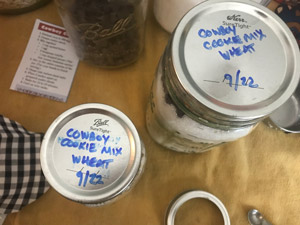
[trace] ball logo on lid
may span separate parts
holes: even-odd
[[[81,188],[93,189],[113,183],[123,172],[126,168],[128,164],[128,160],[130,156],[130,144],[126,132],[118,122],[106,116],[101,116],[101,118],[96,114],[90,114],[87,116],[80,116],[72,120],[61,129],[56,138],[55,146],[54,159],[56,162],[56,168],[61,178],[71,185]]]
[[[95,119],[94,121],[94,125],[92,125],[97,127],[102,126],[108,126],[108,124],[109,120],[104,120],[104,121],[101,119]]]

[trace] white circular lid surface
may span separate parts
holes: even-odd
[[[244,1],[212,1],[202,3],[193,9],[182,19],[174,33],[172,45],[172,57],[175,69],[181,83],[188,93],[210,109],[231,116],[249,117],[269,114],[281,105],[291,96],[297,85],[300,73],[299,68],[300,59],[297,44],[292,34],[285,24],[273,13],[264,7],[254,2]]]

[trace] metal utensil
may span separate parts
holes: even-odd
[[[271,223],[264,219],[263,215],[257,210],[255,209],[253,209],[248,212],[248,220],[251,225],[272,225]]]

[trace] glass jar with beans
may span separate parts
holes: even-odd
[[[147,5],[147,0],[60,0],[56,0],[57,5],[64,25],[73,43],[77,53],[80,59],[91,63],[100,67],[111,68],[119,67],[127,65],[136,61],[142,52],[144,44],[144,25],[146,17]]]

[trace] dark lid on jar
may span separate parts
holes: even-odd
[[[41,161],[42,169],[47,179],[53,188],[65,197],[75,201],[87,204],[100,204],[105,202],[114,198],[130,187],[131,183],[139,171],[144,149],[136,128],[126,115],[120,111],[110,106],[101,104],[84,104],[72,108],[60,115],[51,125],[47,131],[43,140],[41,148]]]
[[[183,105],[197,115],[202,114],[204,109],[208,120],[217,118],[219,122],[238,121],[255,121],[268,115],[284,103],[292,94],[297,86],[300,74],[300,59],[298,46],[292,33],[283,21],[275,14],[264,6],[254,2],[239,0],[229,1],[211,0],[200,4],[189,11],[180,21],[173,34],[170,48],[172,65],[177,82],[171,79],[170,81],[177,91],[181,92],[178,96],[184,97]]]

